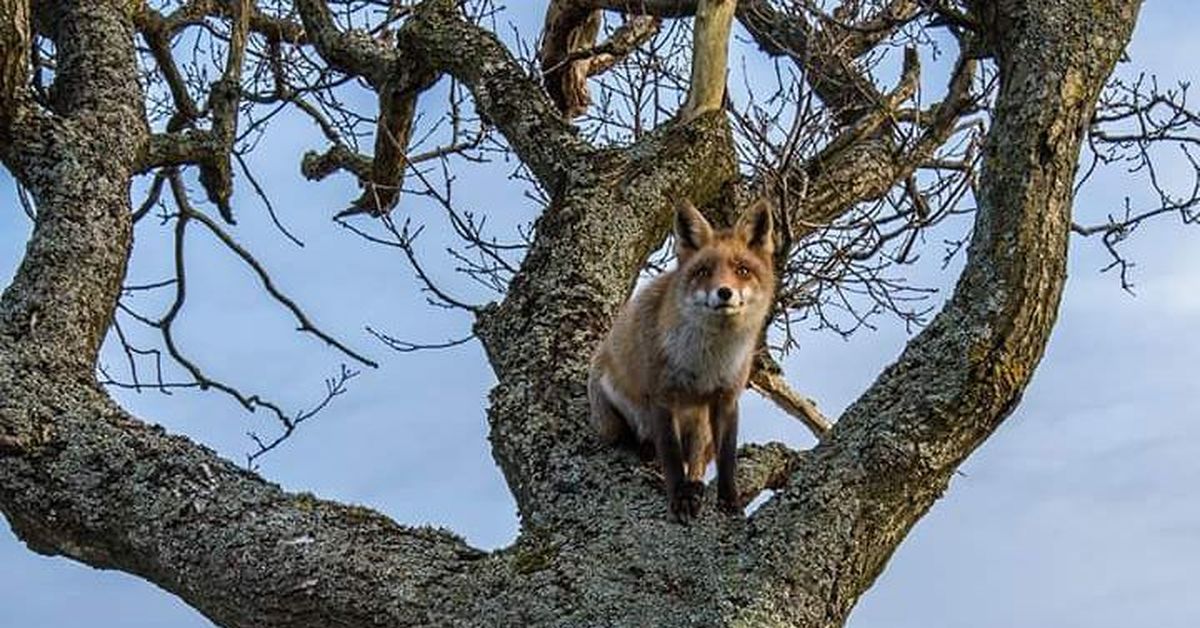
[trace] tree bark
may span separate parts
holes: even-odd
[[[839,625],[911,528],[945,490],[955,468],[1013,411],[1043,352],[1055,319],[1065,277],[1073,179],[1084,128],[1092,113],[1096,97],[1129,38],[1140,1],[1081,5],[1072,2],[1000,3],[989,28],[994,35],[1002,85],[986,147],[977,216],[966,268],[951,299],[931,325],[909,343],[902,355],[841,418],[829,438],[813,451],[786,491],[755,514],[755,523],[770,531],[760,537],[777,579],[816,584],[825,618],[795,614],[805,596],[793,594],[797,605],[776,604],[787,597],[772,598],[771,615],[791,616],[802,625]]]
[[[585,144],[493,35],[463,20],[449,0],[423,2],[399,35],[398,64],[407,54],[470,85],[480,112],[492,120],[555,198],[538,223],[536,240],[503,301],[482,310],[476,326],[498,378],[489,413],[494,453],[517,500],[523,529],[514,546],[486,555],[446,531],[404,527],[368,510],[288,493],[182,437],[170,436],[119,409],[96,383],[92,369],[119,294],[131,243],[130,181],[150,143],[135,66],[133,16],[128,2],[98,1],[48,4],[60,61],[52,113],[21,103],[24,80],[9,70],[24,34],[0,24],[0,105],[0,132],[15,139],[0,152],[5,164],[35,196],[40,211],[26,256],[0,302],[0,510],[31,549],[138,575],[178,595],[221,626],[405,625],[840,626],[905,535],[944,490],[953,471],[1012,411],[1039,360],[1055,318],[1064,279],[1072,181],[1081,138],[1099,90],[1127,42],[1139,5],[1138,0],[998,2],[983,22],[1000,66],[1002,86],[987,147],[977,218],[966,270],[946,308],[847,412],[817,449],[802,456],[776,446],[747,451],[762,463],[744,468],[783,490],[747,520],[720,515],[711,503],[691,527],[670,520],[660,486],[631,456],[600,446],[585,424],[587,360],[651,251],[662,242],[674,197],[687,196],[699,205],[725,204],[736,174],[729,128],[716,111],[659,129],[627,150],[599,150]],[[366,41],[342,39],[314,2],[299,3],[321,55],[348,66],[377,52]]]
[[[737,0],[699,0],[695,16],[692,66],[688,94],[680,115],[686,121],[704,113],[722,110],[726,88],[726,79],[729,41]]]

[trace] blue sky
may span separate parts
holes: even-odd
[[[1098,273],[1106,258],[1095,242],[1073,241],[1068,285],[1057,329],[1025,400],[1001,430],[969,459],[947,493],[913,532],[851,618],[853,628],[998,628],[1019,625],[1103,628],[1192,628],[1200,610],[1192,573],[1200,560],[1200,503],[1193,497],[1200,480],[1200,408],[1192,377],[1200,358],[1200,340],[1193,327],[1200,319],[1200,234],[1164,220],[1137,233],[1126,250],[1135,261],[1136,297],[1122,292],[1114,276]],[[515,509],[487,447],[484,411],[492,376],[477,343],[438,353],[393,355],[363,331],[365,323],[410,340],[440,341],[468,331],[466,317],[424,307],[411,272],[395,252],[369,246],[328,219],[357,193],[345,178],[313,185],[298,177],[298,155],[321,145],[315,133],[278,131],[252,159],[285,221],[307,244],[297,249],[275,234],[253,196],[241,190],[235,236],[256,252],[284,289],[325,329],[383,363],[352,381],[351,391],[261,464],[264,476],[287,487],[376,508],[404,523],[445,525],[486,549],[505,545],[516,533]],[[197,229],[188,239],[191,292],[178,334],[187,351],[212,374],[274,397],[286,408],[303,408],[319,399],[324,379],[344,360],[312,339],[297,335],[287,313],[263,298],[246,268]],[[0,525],[0,601],[5,625],[26,628],[96,625],[202,627],[211,624],[173,597],[136,578],[31,554],[4,526]],[[852,400],[898,352],[908,336],[900,326],[883,320],[879,331],[843,339],[809,333],[786,363],[792,381],[834,415]],[[183,392],[167,397],[154,393],[118,395],[132,412],[240,460],[249,449],[248,428],[270,433],[271,422],[215,395]],[[1194,30],[1200,8],[1186,0],[1147,2],[1124,73],[1152,70],[1166,82],[1195,78],[1180,60],[1200,57]],[[499,232],[532,218],[532,208],[520,198],[521,188],[496,170],[463,171],[457,201],[490,216]],[[23,251],[30,225],[18,208],[10,179],[0,173],[0,282],[6,283]],[[804,430],[750,393],[743,398],[745,440],[781,439],[800,446],[811,442]],[[437,265],[445,233],[436,208],[405,200],[399,210],[432,227],[421,247],[441,278],[469,300],[489,297]],[[139,225],[131,281],[162,279],[167,267],[166,230],[150,218]],[[1115,174],[1086,188],[1075,205],[1084,223],[1118,209],[1129,182]],[[921,269],[937,285],[951,286],[953,275]],[[533,9],[516,16],[527,27],[538,23]],[[109,346],[103,360],[117,367],[118,355]]]

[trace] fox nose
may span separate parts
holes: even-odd
[[[722,287],[718,289],[717,294],[718,298],[723,302],[726,302],[730,300],[733,294],[731,289],[727,287]]]

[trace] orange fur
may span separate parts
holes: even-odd
[[[704,472],[715,456],[718,461],[718,491],[722,504],[730,509],[738,507],[734,478],[736,463],[737,400],[747,381],[757,341],[774,296],[773,239],[770,207],[761,200],[746,210],[732,229],[715,231],[694,207],[685,201],[677,206],[675,231],[678,267],[656,278],[625,305],[593,359],[588,388],[592,421],[605,441],[652,445],[663,467],[672,512],[684,522],[698,513]]]

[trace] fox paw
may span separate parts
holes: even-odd
[[[671,511],[679,522],[686,524],[699,515],[701,508],[704,490],[704,483],[696,481],[686,481],[679,484],[675,492],[671,497],[670,506]]]
[[[733,515],[740,516],[744,514],[744,511],[743,507],[736,498],[732,499],[718,498],[718,508],[724,513],[728,515]]]

